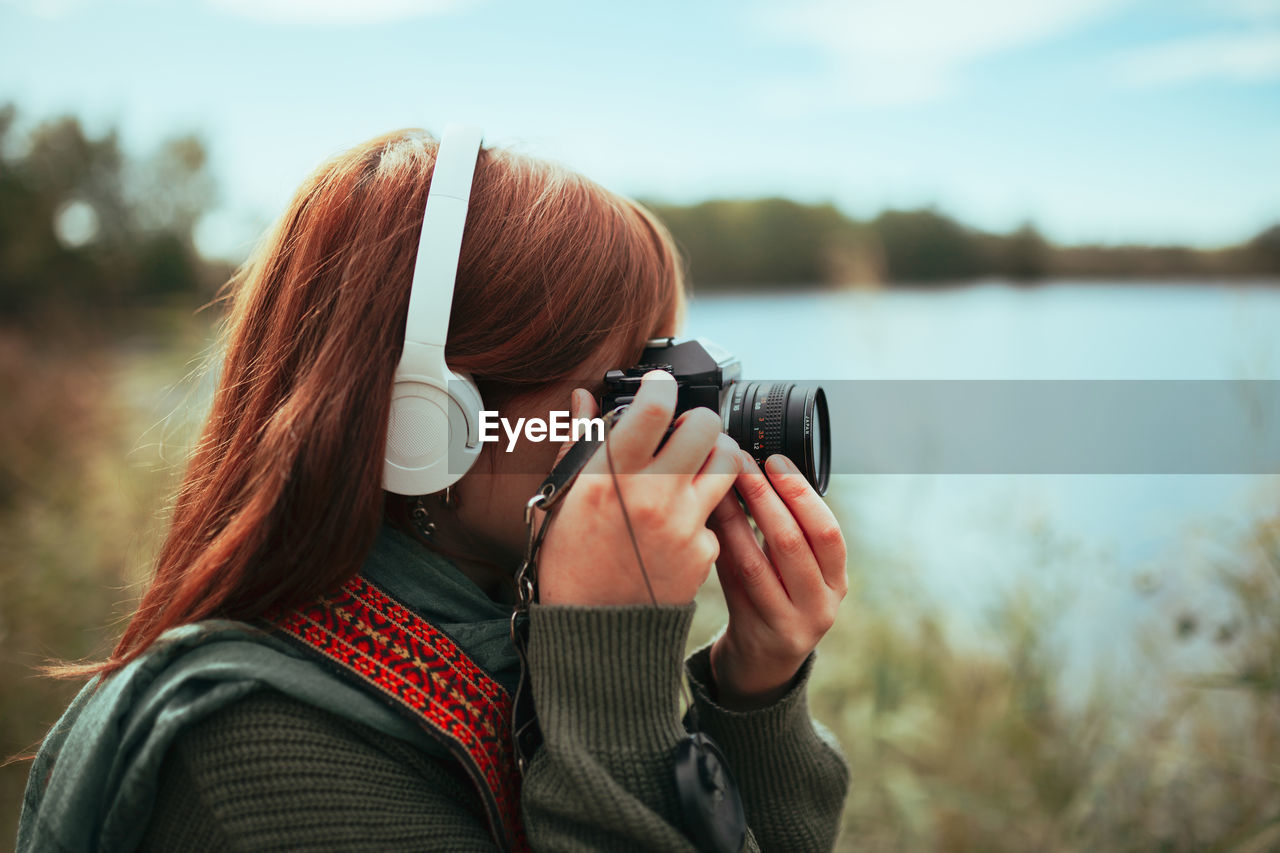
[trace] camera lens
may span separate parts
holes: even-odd
[[[735,382],[725,401],[722,415],[727,433],[762,465],[767,457],[775,453],[782,453],[795,464],[820,495],[826,492],[829,478],[830,434],[826,397],[821,387],[803,387],[795,383],[777,382]]]

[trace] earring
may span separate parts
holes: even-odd
[[[433,542],[436,530],[436,524],[430,517],[426,504],[426,496],[419,495],[413,498],[410,504],[410,519],[415,529],[426,541]]]
[[[433,542],[437,528],[435,521],[431,518],[427,505],[427,500],[432,495],[420,495],[413,498],[410,502],[410,519],[416,531],[428,542]],[[450,510],[457,509],[457,499],[450,485],[441,493],[435,493],[440,495],[442,507]]]

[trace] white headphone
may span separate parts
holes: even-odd
[[[424,214],[407,315],[403,353],[395,373],[389,417],[383,481],[383,489],[400,495],[421,495],[440,491],[458,481],[474,463],[480,452],[479,417],[483,401],[470,375],[452,372],[445,363],[445,349],[454,288],[473,175],[483,133],[478,127],[452,124],[446,128],[439,144]]]

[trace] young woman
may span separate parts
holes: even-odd
[[[780,455],[760,467],[721,432],[719,417],[704,409],[686,412],[663,443],[675,409],[675,382],[654,370],[608,436],[608,455],[597,450],[556,511],[539,553],[537,602],[528,610],[526,667],[541,742],[522,766],[509,735],[522,666],[510,632],[515,570],[524,554],[526,502],[567,447],[523,440],[511,453],[494,443],[448,492],[404,498],[381,489],[392,381],[403,348],[409,292],[437,144],[420,132],[397,132],[372,140],[324,164],[304,184],[273,233],[237,278],[219,387],[177,500],[151,583],[110,660],[77,671],[95,676],[48,735],[32,769],[19,832],[19,850],[357,849],[378,850],[695,849],[672,767],[686,733],[679,713],[683,677],[688,676],[698,728],[718,742],[741,791],[751,848],[797,851],[833,847],[849,774],[836,746],[809,718],[804,695],[814,647],[831,624],[845,589],[845,547],[837,522],[805,479]],[[448,366],[473,375],[486,405],[512,420],[569,408],[575,417],[593,416],[604,371],[634,363],[647,339],[675,334],[683,312],[682,268],[668,232],[641,207],[559,167],[491,147],[477,159],[446,342]],[[695,593],[716,566],[731,616],[722,635],[682,663]]]

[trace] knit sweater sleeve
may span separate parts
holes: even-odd
[[[810,717],[807,706],[807,685],[816,654],[809,654],[787,693],[779,701],[767,707],[745,712],[729,710],[718,704],[708,645],[696,651],[686,662],[699,728],[718,742],[741,788],[747,818],[763,850],[826,851],[833,849],[839,830],[842,810],[850,782],[849,768],[833,735]]]
[[[529,665],[533,696],[544,740],[525,776],[523,798],[525,828],[534,849],[692,851],[694,847],[682,831],[671,758],[685,733],[679,714],[684,649],[694,609],[692,605],[596,608],[533,605],[530,616]],[[740,785],[752,833],[748,849],[800,851],[833,848],[849,774],[837,750],[816,733],[803,702],[805,671],[786,698],[762,712],[734,714],[716,706],[707,691],[706,676],[696,654],[690,662],[702,729],[721,742]],[[761,744],[760,738],[776,738],[776,744]]]

